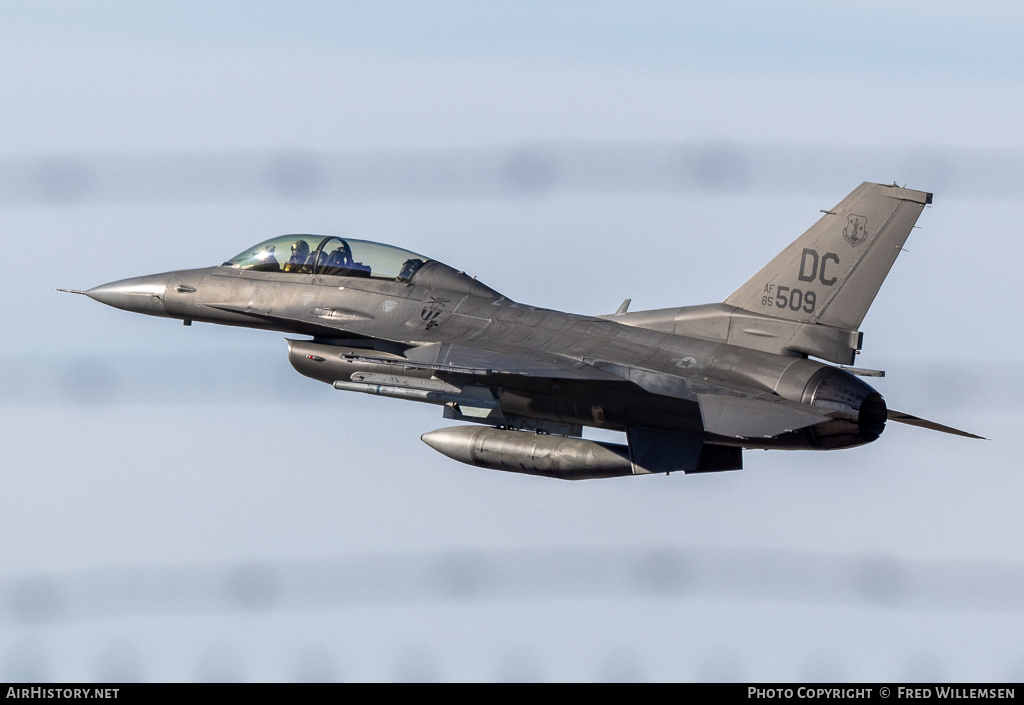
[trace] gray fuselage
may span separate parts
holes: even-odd
[[[357,277],[255,271],[226,266],[179,271],[104,285],[89,294],[120,308],[179,319],[266,329],[314,336],[313,344],[350,351],[368,350],[407,356],[416,362],[434,366],[434,374],[443,378],[446,364],[453,367],[450,375],[494,389],[502,411],[510,417],[619,430],[635,427],[662,428],[703,435],[708,443],[748,447],[824,449],[857,445],[876,439],[884,426],[885,408],[880,395],[856,377],[824,363],[625,325],[607,319],[548,310],[517,303],[443,263],[428,261],[408,282]],[[760,399],[783,399],[828,410],[832,420],[771,437],[743,438],[705,433],[697,395],[722,395]],[[379,370],[380,365],[351,356],[333,356],[325,367],[312,362],[319,355],[293,356],[293,363],[302,373],[332,384],[356,373]],[[516,363],[506,370],[491,357],[477,370],[461,359],[449,360],[450,353],[463,343]],[[116,301],[118,289],[134,292]]]

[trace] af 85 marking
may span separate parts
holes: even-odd
[[[783,286],[776,287],[773,283],[765,286],[765,294],[761,300],[762,306],[783,309],[787,308],[792,311],[803,311],[807,313],[814,313],[817,297],[815,291]]]

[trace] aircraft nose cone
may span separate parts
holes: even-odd
[[[110,306],[132,312],[161,316],[165,316],[164,298],[170,275],[166,274],[152,275],[122,280],[101,285],[84,292],[86,296]]]

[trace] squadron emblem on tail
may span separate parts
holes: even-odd
[[[842,232],[843,236],[852,247],[856,247],[867,240],[867,232],[866,227],[867,221],[866,217],[858,215],[849,215],[847,225]]]

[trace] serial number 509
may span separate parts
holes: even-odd
[[[761,302],[763,306],[774,306],[781,309],[788,308],[793,311],[802,310],[807,313],[814,312],[816,304],[816,295],[814,291],[803,291],[799,289],[782,286],[776,288],[774,297],[767,295],[763,296]]]

